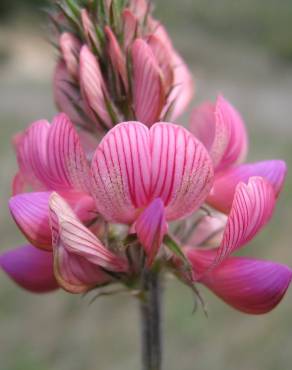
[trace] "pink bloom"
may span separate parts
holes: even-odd
[[[259,314],[267,312],[276,306],[282,298],[290,283],[292,276],[292,271],[287,267],[276,263],[239,257],[229,257],[232,253],[248,243],[270,219],[275,203],[275,193],[272,186],[264,179],[259,177],[254,177],[249,180],[248,184],[240,183],[236,188],[232,205],[224,231],[219,233],[222,237],[218,248],[203,248],[205,244],[195,244],[196,240],[190,240],[184,250],[192,266],[193,280],[205,285],[226,302],[235,308],[248,313]]]
[[[248,146],[247,133],[243,122],[239,114],[231,104],[220,95],[217,100],[216,104],[209,103],[205,103],[193,111],[191,122],[190,130],[205,146],[208,150],[214,164],[215,170],[215,177],[214,184],[207,201],[211,206],[225,213],[229,212],[232,202],[237,184],[242,181],[246,184],[251,176],[260,176],[265,178],[273,185],[276,195],[278,195],[283,185],[286,173],[286,164],[282,161],[278,160],[274,160],[245,164],[240,164],[245,158]]]
[[[166,222],[179,219],[186,216],[199,208],[204,201],[212,185],[213,173],[211,161],[203,145],[198,141],[184,128],[168,123],[156,123],[150,129],[138,122],[128,122],[119,124],[106,135],[97,149],[92,162],[93,185],[92,189],[98,211],[102,214],[105,219],[111,222],[129,224],[135,224],[136,231],[149,259],[148,264],[152,263],[158,247],[167,229]]]
[[[96,217],[94,202],[89,192],[91,186],[88,163],[76,132],[69,120],[64,114],[57,115],[51,125],[45,120],[35,122],[23,133],[17,144],[17,157],[19,168],[19,172],[14,183],[14,189],[18,191],[10,200],[9,205],[12,215],[21,230],[32,244],[40,248],[51,249],[51,234],[48,216],[48,204],[51,192],[56,191],[63,195],[78,215],[86,223]],[[29,187],[34,191],[29,193],[22,193]]]

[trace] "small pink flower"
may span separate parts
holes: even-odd
[[[215,175],[214,184],[207,201],[211,206],[227,214],[230,210],[236,187],[239,182],[247,183],[250,177],[255,176],[260,176],[265,178],[271,183],[274,188],[275,194],[279,194],[284,182],[286,173],[286,163],[280,160],[272,160],[253,163],[240,164],[245,158],[248,146],[247,133],[243,122],[239,114],[231,104],[221,96],[219,96],[215,105],[211,103],[205,103],[193,111],[191,122],[190,130],[205,146],[208,150],[214,164],[215,170]]]

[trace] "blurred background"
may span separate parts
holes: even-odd
[[[219,0],[156,0],[156,15],[167,25],[175,44],[192,68],[196,78],[197,94],[193,106],[206,99],[214,100],[220,91],[242,112],[250,135],[249,161],[283,157],[292,168],[292,0]],[[0,370],[60,370],[139,369],[140,352],[137,301],[124,295],[101,299],[90,305],[88,299],[60,292],[42,296],[31,295],[19,289],[4,274],[0,272]],[[285,370],[291,368],[292,315],[292,293],[291,288],[281,305],[270,314],[259,317],[248,316],[233,310],[202,288],[208,306],[209,318],[205,317],[201,309],[192,315],[193,298],[189,290],[174,280],[169,280],[165,293],[165,370],[224,370],[228,369],[247,370]],[[46,40],[46,17],[40,10],[46,3],[41,0],[0,0],[0,111],[1,203],[0,222],[1,249],[10,248],[23,243],[24,239],[10,218],[7,206],[11,181],[16,169],[15,157],[10,144],[11,135],[38,118],[51,119],[55,112],[51,90],[51,80],[55,57],[53,49]],[[291,236],[292,176],[290,172],[272,223],[244,250],[246,254],[278,261],[292,266]],[[187,125],[187,115],[181,120]]]

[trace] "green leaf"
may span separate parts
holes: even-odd
[[[164,236],[163,242],[174,254],[185,262],[187,266],[189,266],[189,262],[188,260],[181,249],[181,247],[177,244],[175,240],[170,237],[168,234]]]
[[[66,0],[66,3],[71,12],[77,20],[78,19],[80,18],[80,8],[77,4],[76,1],[72,0]]]

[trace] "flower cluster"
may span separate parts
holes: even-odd
[[[137,289],[144,270],[156,269],[172,273],[193,289],[201,282],[230,305],[244,312],[256,314],[268,312],[278,304],[290,284],[292,272],[288,267],[277,263],[231,255],[236,251],[246,245],[270,220],[285,179],[286,165],[281,159],[252,163],[243,163],[247,153],[248,143],[245,126],[238,112],[223,96],[219,96],[216,103],[206,103],[193,110],[189,129],[163,120],[166,114],[171,114],[171,121],[184,109],[191,95],[191,80],[188,70],[174,50],[162,25],[153,19],[148,4],[144,1],[88,1],[78,7],[75,2],[67,0],[52,17],[58,28],[60,56],[55,75],[55,96],[62,113],[58,114],[51,123],[43,120],[34,123],[14,138],[19,170],[13,181],[13,195],[9,203],[11,215],[30,243],[0,255],[0,266],[19,284],[30,291],[45,292],[60,288],[72,293],[82,293],[118,282],[130,290]],[[100,141],[99,135],[103,128],[106,132]]]
[[[54,94],[57,105],[61,111],[67,113],[73,122],[91,131],[107,131],[118,123],[134,119],[140,121],[149,126],[158,121],[168,119],[174,120],[185,108],[192,98],[193,92],[193,84],[191,74],[180,56],[174,48],[163,25],[154,19],[151,14],[151,5],[145,0],[136,0],[124,1],[120,0],[87,2],[78,6],[74,2],[67,0],[63,6],[59,5],[57,12],[50,15],[56,27],[56,42],[59,52],[59,61],[56,67],[54,82]]]

